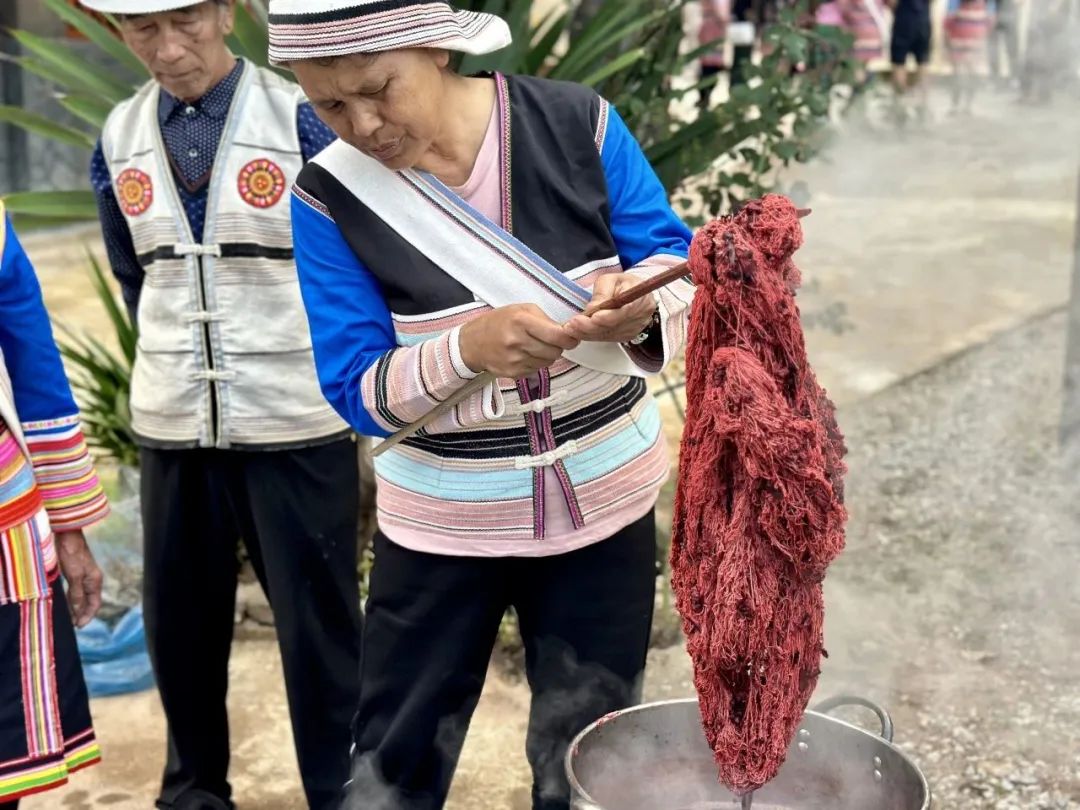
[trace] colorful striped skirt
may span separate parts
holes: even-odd
[[[82,673],[74,632],[60,579],[53,583],[51,597],[0,605],[0,802],[48,790],[66,784],[70,773],[98,762],[101,755],[92,726],[87,692]]]
[[[74,632],[60,579],[49,524],[30,464],[0,419],[0,545],[0,803],[64,784],[71,772],[99,761],[100,755],[91,722],[87,692],[83,678]]]

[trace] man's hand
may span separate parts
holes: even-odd
[[[520,379],[548,367],[561,357],[563,352],[577,347],[580,341],[566,332],[561,325],[553,321],[538,306],[531,304],[518,304],[499,308],[464,323],[459,333],[459,342],[462,359],[469,368],[477,372],[487,371],[501,378]]]
[[[77,628],[85,627],[96,614],[100,607],[103,576],[87,544],[82,531],[65,531],[55,533],[55,541],[61,572],[68,585],[67,593],[72,620]]]
[[[653,295],[646,295],[618,309],[598,311],[597,307],[605,301],[641,284],[642,280],[632,275],[624,273],[612,273],[599,276],[594,286],[592,299],[583,314],[575,316],[564,327],[568,334],[580,341],[625,343],[637,337],[650,324],[657,307]]]

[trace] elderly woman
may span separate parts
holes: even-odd
[[[102,576],[81,530],[106,516],[109,507],[91,460],[32,265],[6,219],[0,201],[0,810],[15,810],[21,797],[65,785],[72,772],[97,763],[100,758],[73,628],[87,624],[101,605]],[[59,581],[61,574],[68,583],[67,595]]]
[[[323,392],[343,417],[360,433],[384,437],[417,419],[485,371],[499,379],[377,460],[379,526],[364,639],[349,807],[442,808],[504,612],[513,606],[523,635],[532,701],[527,740],[535,808],[567,808],[569,795],[561,761],[571,737],[596,717],[639,700],[656,585],[654,503],[670,469],[660,422],[643,377],[659,371],[682,346],[692,288],[683,281],[620,309],[588,315],[595,304],[685,259],[691,234],[673,213],[660,183],[617,112],[587,87],[526,77],[455,74],[449,52],[488,53],[510,43],[503,20],[440,3],[274,0],[270,7],[271,59],[292,69],[318,114],[340,137],[303,170],[294,189],[293,216],[296,259]]]

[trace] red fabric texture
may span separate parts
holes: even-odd
[[[801,277],[791,258],[803,240],[797,209],[785,197],[770,195],[746,205],[735,215],[710,223],[694,238],[689,261],[696,288],[686,354],[687,418],[681,450],[671,555],[672,583],[687,640],[706,736],[714,754],[722,783],[742,794],[763,785],[778,773],[817,681],[823,651],[823,580],[827,566],[843,549],[846,511],[843,505],[844,445],[833,406],[808,365],[795,292]]]

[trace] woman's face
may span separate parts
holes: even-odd
[[[393,170],[414,167],[440,135],[445,72],[450,57],[446,51],[430,49],[409,49],[373,55],[352,55],[331,60],[308,60],[296,62],[290,66],[318,115],[341,139]]]

